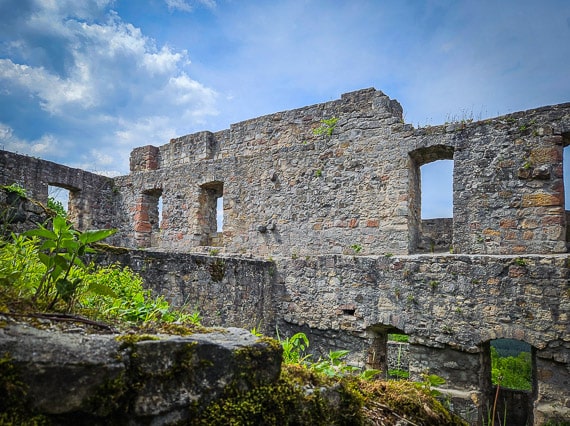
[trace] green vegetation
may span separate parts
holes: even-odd
[[[16,183],[12,183],[14,184],[3,186],[1,187],[9,192],[17,194],[22,197],[26,197],[27,196],[25,188]]]
[[[357,254],[361,252],[363,248],[360,244],[354,244],[349,247]]]
[[[530,352],[521,352],[516,356],[508,356],[504,357],[499,355],[498,349],[491,345],[490,351],[491,353],[492,379],[493,384],[512,389],[525,390],[532,390],[532,361]]]
[[[331,136],[335,129],[339,119],[335,117],[333,117],[328,119],[324,119],[320,121],[321,125],[313,130],[313,134],[316,136],[325,135],[323,136],[329,137]]]
[[[95,252],[94,247],[95,243],[113,234],[115,230],[75,231],[67,221],[60,216],[55,216],[49,223],[20,235],[13,235],[9,238],[0,238],[0,306],[5,311],[49,312],[53,311],[84,315],[92,319],[118,322],[141,323],[153,321],[199,323],[199,313],[189,314],[171,309],[167,301],[162,297],[153,297],[149,290],[144,290],[142,278],[129,269],[117,265],[97,266],[93,263],[84,263],[86,254]]]
[[[55,212],[57,216],[64,217],[62,218],[67,218],[67,212],[62,202],[52,197],[48,197],[48,200],[47,207]]]
[[[388,334],[388,340],[390,341],[408,343],[409,341],[409,336],[405,334],[399,334],[393,333],[395,334],[390,333],[392,334]]]

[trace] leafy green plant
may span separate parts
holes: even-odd
[[[1,187],[10,192],[17,194],[22,197],[27,197],[26,189],[17,183],[13,183],[13,184]]]
[[[315,177],[322,177],[322,169],[317,169],[315,172]]]
[[[309,346],[309,341],[306,335],[301,332],[295,334],[289,338],[281,339],[277,331],[277,336],[283,348],[283,362],[291,364],[304,364],[313,355],[304,353]]]
[[[339,119],[335,117],[333,117],[328,119],[324,119],[320,121],[321,125],[313,130],[313,134],[316,136],[325,135],[323,136],[329,137],[332,135]]]
[[[418,387],[426,391],[435,397],[441,395],[441,392],[436,389],[433,389],[433,387],[437,387],[442,385],[446,383],[446,380],[439,376],[434,374],[430,374],[426,371],[421,374],[422,382],[418,382]]]
[[[329,351],[329,353],[325,359],[320,359],[315,363],[311,365],[311,369],[320,373],[322,373],[330,377],[341,376],[353,374],[361,369],[347,364],[342,360],[351,352],[347,350],[339,350],[337,351]]]
[[[64,218],[67,218],[67,211],[66,211],[64,206],[61,201],[57,200],[56,199],[52,197],[48,197],[48,201],[47,205],[49,209],[53,210],[56,214],[56,215],[60,216]]]
[[[73,267],[87,269],[81,258],[85,253],[94,252],[90,247],[91,244],[102,240],[115,233],[115,229],[103,230],[97,230],[81,232],[74,230],[68,222],[62,216],[55,216],[52,221],[52,230],[40,225],[38,228],[28,231],[24,235],[30,237],[38,237],[41,241],[38,254],[40,260],[45,266],[45,271],[37,287],[32,300],[34,301],[41,297],[45,298],[54,297],[47,308],[51,310],[60,296],[67,304],[68,311],[70,310],[75,300],[76,293],[82,279],[78,277],[71,279]],[[91,291],[97,291],[101,288],[92,288]]]

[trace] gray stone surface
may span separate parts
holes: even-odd
[[[281,351],[257,338],[244,329],[228,328],[223,331],[179,337],[159,335],[159,340],[145,340],[130,344],[117,341],[117,334],[95,335],[83,332],[69,333],[46,331],[28,326],[9,322],[0,328],[0,353],[14,365],[21,381],[27,387],[25,404],[33,411],[44,414],[56,424],[173,424],[190,421],[193,414],[220,396],[228,388],[247,390],[274,382],[279,377],[281,362]]]

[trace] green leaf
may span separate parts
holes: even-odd
[[[430,386],[438,386],[442,385],[446,383],[446,380],[439,376],[434,374],[432,374],[427,377],[428,382],[429,381]]]
[[[74,294],[77,287],[82,280],[74,280],[73,282],[64,278],[62,278],[56,281],[56,289],[58,293],[62,298],[63,300],[67,302],[71,299]]]
[[[57,246],[56,242],[53,240],[45,240],[39,248],[41,250],[48,250],[55,249]]]
[[[107,285],[95,282],[91,282],[93,283],[90,283],[87,290],[91,292],[102,296],[106,296],[114,298],[118,298],[117,294],[108,286]]]
[[[57,240],[57,235],[53,232],[44,228],[37,228],[25,232],[24,235],[30,237],[36,236],[42,238],[52,240]]]
[[[39,258],[40,260],[45,266],[49,268],[52,264],[52,257],[43,253],[38,253]]]
[[[53,256],[53,261],[56,265],[64,270],[66,270],[69,266],[69,262],[64,255],[60,254],[56,254],[58,255]]]
[[[56,216],[53,220],[53,229],[56,234],[59,235],[65,232],[65,231],[69,231],[69,227],[66,220],[60,216]]]
[[[61,240],[61,247],[62,247],[70,251],[75,251],[79,249],[80,245],[78,241],[72,238],[66,238]]]
[[[79,235],[79,240],[84,244],[88,244],[102,240],[116,233],[118,231],[115,229],[105,229],[103,230],[89,230],[84,232]]]

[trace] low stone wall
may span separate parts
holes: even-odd
[[[240,327],[250,330],[255,328],[269,335],[274,335],[276,314],[274,298],[279,292],[276,282],[276,270],[274,262],[259,260],[198,254],[157,252],[138,250],[100,253],[97,257],[97,261],[103,264],[118,262],[129,267],[143,277],[147,287],[156,295],[164,296],[172,306],[190,312],[199,312],[202,317],[202,323],[207,326],[227,326]]]
[[[433,253],[448,252],[452,249],[453,225],[453,218],[440,218],[438,219],[426,219],[421,221],[421,226],[418,244],[418,253]]]
[[[388,370],[398,370],[402,371],[409,372],[409,366],[410,362],[409,355],[409,343],[387,341],[387,364]]]

